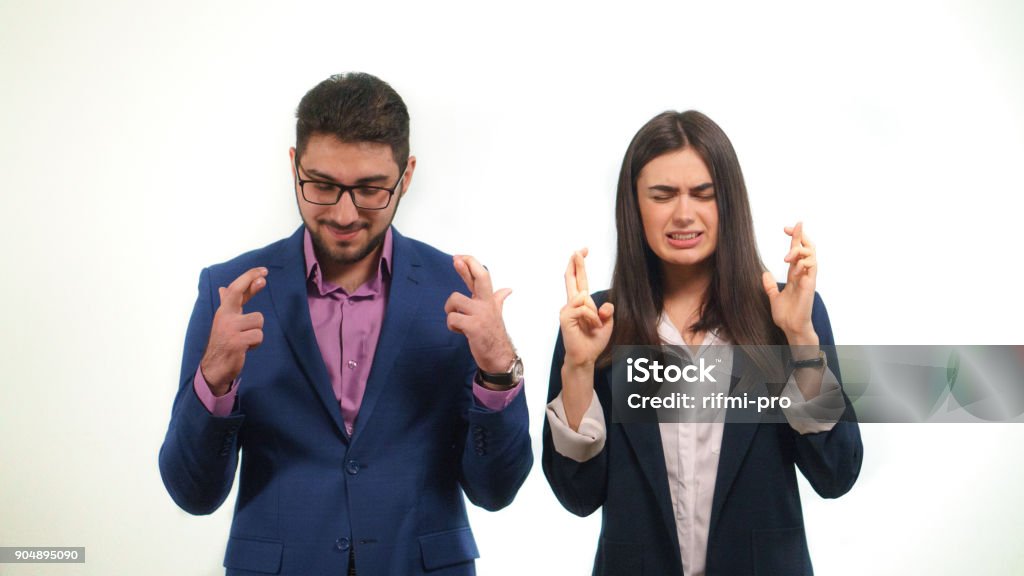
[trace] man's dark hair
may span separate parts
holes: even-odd
[[[300,102],[296,114],[296,151],[300,158],[309,139],[315,133],[331,134],[344,142],[374,142],[389,145],[400,171],[404,168],[409,156],[409,115],[404,102],[389,84],[372,75],[363,73],[334,74],[307,92]]]

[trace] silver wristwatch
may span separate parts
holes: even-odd
[[[490,373],[478,368],[478,374],[480,379],[494,385],[509,388],[516,386],[522,380],[524,371],[522,359],[517,353],[505,372],[495,373]]]

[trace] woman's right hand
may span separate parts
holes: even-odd
[[[597,359],[607,346],[612,332],[614,306],[608,301],[598,308],[590,295],[584,259],[588,252],[585,248],[573,253],[565,273],[567,304],[560,310],[560,324],[565,350],[564,367],[571,369],[592,369]]]

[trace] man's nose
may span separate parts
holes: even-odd
[[[338,202],[331,207],[331,214],[335,222],[343,226],[356,222],[359,218],[359,214],[354,202],[353,191],[347,190],[342,193]]]

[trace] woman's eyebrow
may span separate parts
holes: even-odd
[[[674,193],[679,191],[679,188],[677,187],[664,184],[659,184],[648,187],[648,190],[655,191],[673,192]]]

